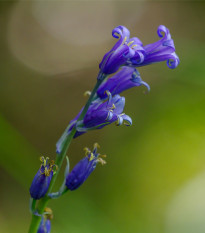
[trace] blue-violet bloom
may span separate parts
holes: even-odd
[[[42,219],[37,233],[50,233],[51,231],[51,223],[50,219],[45,219],[47,218],[42,217]]]
[[[115,38],[119,38],[119,39],[114,46],[109,52],[105,54],[100,64],[99,63],[99,67],[102,73],[107,74],[115,73],[120,67],[126,63],[128,59],[132,58],[135,54],[135,46],[129,41],[130,34],[129,30],[125,27],[123,26],[119,26],[115,28],[114,28],[112,32],[112,36]]]
[[[130,38],[130,33],[128,29],[123,26],[119,26],[112,30],[112,36],[119,39],[112,49],[107,53],[104,56],[99,66],[101,72],[108,75],[117,71],[121,66],[125,66],[138,67],[154,63],[163,61],[167,61],[168,67],[173,69],[177,67],[179,63],[179,59],[175,52],[175,46],[170,34],[169,29],[162,25],[159,25],[157,33],[161,39],[154,43],[143,46],[143,43],[136,37]]]
[[[68,175],[66,178],[66,187],[70,190],[72,191],[80,187],[94,170],[96,167],[97,163],[101,163],[103,166],[106,162],[102,159],[102,157],[106,157],[105,155],[101,155],[98,153],[97,152],[97,147],[99,147],[99,146],[96,142],[94,145],[94,148],[92,152],[87,148],[85,148],[86,156],[86,157],[81,160],[77,163],[73,169]]]
[[[150,88],[149,86],[146,82],[142,81],[142,80],[139,73],[135,68],[129,67],[124,66],[116,73],[111,77],[104,81],[100,86],[97,91],[97,95],[102,99],[106,98],[107,96],[106,92],[107,90],[113,95],[119,94],[125,90],[132,88],[132,87],[144,85],[148,90],[149,92]]]
[[[167,61],[167,66],[172,69],[176,68],[180,62],[179,58],[175,52],[175,45],[168,28],[167,29],[164,25],[160,25],[158,28],[157,32],[158,36],[162,39],[154,43],[143,46],[142,44],[144,51],[143,50],[143,55],[140,60],[139,58],[134,56],[131,59],[127,61],[127,65],[138,67],[148,65],[154,63],[165,61]]]
[[[75,138],[86,132],[90,130],[99,129],[103,128],[103,127],[112,123],[115,122],[117,126],[122,125],[122,122],[123,123],[128,126],[132,125],[132,119],[127,115],[123,113],[124,108],[125,104],[125,98],[120,96],[121,95],[116,95],[112,97],[111,93],[108,91],[106,91],[108,97],[107,100],[102,100],[99,98],[92,102],[83,120],[79,121],[77,121],[82,111],[82,109],[79,113],[69,124],[64,133],[59,140],[56,145],[57,149],[57,153],[60,153],[61,151],[66,138],[69,134],[74,126],[75,127],[77,131],[74,137]]]
[[[33,199],[39,199],[45,196],[45,195],[48,190],[54,172],[56,168],[56,164],[55,166],[54,161],[49,162],[48,164],[48,156],[46,159],[42,156],[40,159],[40,160],[42,163],[32,182],[30,189],[30,194]]]

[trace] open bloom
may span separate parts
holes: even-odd
[[[107,90],[113,95],[119,94],[125,90],[129,89],[136,86],[140,86],[142,85],[146,86],[149,91],[150,89],[150,88],[148,84],[142,80],[139,73],[135,68],[129,67],[122,67],[121,69],[110,78],[107,79],[109,80],[105,80],[100,86],[97,91],[97,95],[102,99],[106,98],[107,96],[106,92]]]
[[[125,98],[120,96],[121,95],[116,95],[112,97],[111,93],[108,91],[106,91],[107,95],[107,100],[102,100],[99,98],[92,102],[83,120],[79,121],[77,121],[82,111],[82,109],[79,113],[70,123],[62,136],[59,140],[56,145],[57,147],[57,153],[60,153],[62,149],[65,139],[69,134],[73,127],[76,127],[77,132],[76,133],[74,137],[80,136],[82,134],[90,130],[99,129],[114,122],[119,126],[123,123],[129,127],[132,123],[132,119],[127,115],[123,113],[124,108],[125,104]]]
[[[85,148],[86,156],[86,157],[81,160],[76,165],[66,178],[66,187],[70,190],[72,191],[80,187],[94,170],[96,167],[97,163],[101,163],[103,166],[106,162],[101,158],[106,156],[102,155],[101,156],[98,152],[97,154],[97,147],[99,147],[99,146],[96,142],[94,145],[94,148],[92,152],[87,148]]]
[[[40,159],[42,163],[39,170],[38,171],[33,180],[29,192],[30,190],[30,194],[33,199],[39,199],[45,196],[45,195],[48,190],[51,180],[53,176],[54,168],[56,168],[55,164],[54,166],[54,161],[50,161],[52,162],[48,163],[48,156],[46,159],[42,156]]]
[[[143,46],[144,51],[142,56],[140,60],[138,57],[133,57],[129,60],[127,61],[127,65],[130,65],[136,67],[144,66],[150,64],[158,62],[167,61],[167,66],[172,69],[176,68],[177,67],[179,63],[179,59],[175,52],[175,47],[174,42],[169,31],[169,29],[162,25],[160,25],[157,31],[158,35],[161,39],[158,41],[154,43]]]
[[[114,28],[112,32],[112,36],[115,38],[119,38],[119,39],[112,49],[107,53],[104,56],[100,64],[99,63],[99,67],[102,72],[102,73],[109,74],[116,72],[120,67],[120,66],[125,64],[128,59],[132,58],[135,54],[135,47],[129,40],[130,33],[128,29],[126,27],[122,26],[117,26],[119,27]]]
[[[143,46],[143,43],[136,37],[130,38],[130,33],[128,29],[123,26],[119,26],[113,29],[112,36],[119,39],[112,49],[107,53],[106,53],[101,62],[99,66],[101,72],[108,75],[117,71],[121,66],[125,66],[138,67],[146,65],[157,62],[166,61],[169,68],[176,68],[179,63],[179,59],[175,52],[175,48],[173,40],[171,39],[171,35],[168,29],[165,26],[161,25],[158,28],[158,34],[161,39],[154,43]]]

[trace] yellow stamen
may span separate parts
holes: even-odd
[[[105,165],[106,163],[106,161],[101,158],[99,158],[96,160],[100,163],[102,164],[100,165]]]
[[[132,49],[138,45],[135,44],[131,46]]]
[[[85,91],[83,95],[85,96],[83,97],[86,97],[91,95],[91,92],[89,91]]]
[[[95,157],[93,153],[91,153],[89,160],[89,161],[93,161],[91,160],[95,159]]]
[[[100,145],[98,143],[94,143],[94,147],[93,145],[94,149],[96,148],[100,148]]]
[[[129,46],[130,45],[133,43],[134,43],[134,41],[130,41],[127,45]]]
[[[83,149],[85,152],[86,157],[89,153],[90,154],[91,151],[86,147]]]
[[[121,46],[126,42],[127,38],[128,37],[125,37],[121,45]]]
[[[111,111],[115,109],[116,109],[116,107],[114,103],[111,108],[110,106],[109,109]]]
[[[45,168],[45,172],[44,170],[45,176],[49,176],[50,174],[50,168],[49,170],[46,166]]]

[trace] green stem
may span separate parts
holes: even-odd
[[[61,169],[62,164],[65,157],[68,149],[73,138],[76,132],[76,128],[74,126],[72,130],[66,139],[61,152],[56,156],[56,160],[55,164],[59,167],[58,168],[55,175],[54,175],[52,179],[47,193],[49,193],[51,192],[56,180],[59,173]],[[104,78],[104,74],[100,74],[101,77],[98,79],[96,84],[84,108],[82,112],[77,121],[77,122],[83,119],[85,116],[91,103],[92,102],[98,88],[101,84],[105,77]],[[41,220],[41,216],[37,216],[33,214],[32,213],[32,218],[30,226],[29,231],[28,233],[37,233]],[[42,215],[47,204],[50,198],[46,195],[40,200],[37,206],[37,209],[38,213]]]

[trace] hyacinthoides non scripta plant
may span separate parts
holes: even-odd
[[[56,157],[55,162],[43,157],[40,158],[41,164],[32,182],[30,189],[31,200],[30,201],[30,208],[32,215],[32,221],[29,229],[29,233],[49,233],[51,229],[52,210],[47,207],[48,200],[58,198],[69,190],[72,191],[80,187],[96,167],[97,163],[105,164],[104,155],[100,155],[97,151],[99,145],[95,142],[93,150],[85,148],[85,157],[77,163],[71,172],[69,170],[69,161],[66,155],[67,151],[72,140],[90,130],[99,129],[114,122],[118,126],[124,124],[128,126],[132,125],[132,120],[127,114],[123,113],[125,104],[125,98],[120,96],[120,93],[133,87],[143,85],[150,91],[150,86],[142,80],[138,71],[136,68],[158,62],[166,61],[169,68],[173,69],[177,67],[179,63],[179,59],[175,52],[175,47],[168,28],[162,25],[159,25],[157,32],[160,39],[156,42],[144,46],[142,42],[136,37],[130,38],[130,32],[125,26],[119,26],[113,29],[112,36],[118,40],[110,51],[105,54],[99,66],[99,73],[97,77],[95,86],[91,92],[86,92],[89,96],[88,101],[73,120],[71,120],[64,132],[56,144]],[[61,169],[62,163],[66,158],[67,164],[65,171],[65,178],[63,183],[58,192],[52,192],[53,187],[57,177]]]

